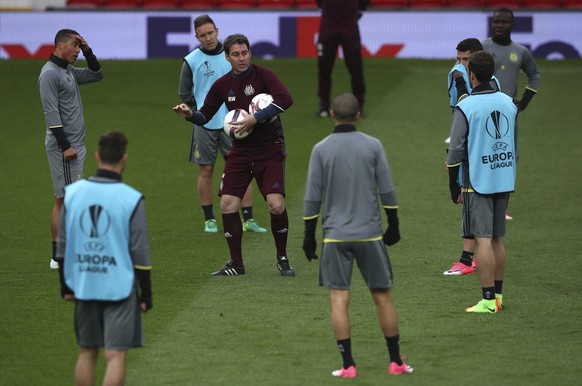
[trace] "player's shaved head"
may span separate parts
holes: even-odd
[[[99,156],[102,163],[113,165],[119,163],[123,157],[126,152],[126,148],[128,143],[127,139],[123,133],[119,132],[112,131],[104,134],[100,137],[99,144]]]
[[[337,96],[334,100],[332,107],[332,111],[336,120],[342,122],[354,122],[356,119],[359,112],[359,105],[358,101],[354,95],[349,93],[344,93]]]

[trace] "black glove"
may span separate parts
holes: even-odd
[[[384,234],[382,239],[385,244],[389,246],[396,244],[401,238],[399,230],[399,221],[397,215],[397,209],[393,208],[386,208],[385,211],[387,215],[388,219],[388,228]]]
[[[153,305],[152,299],[151,282],[151,271],[149,270],[134,269],[135,274],[141,290],[141,293],[139,299],[140,303],[145,303],[146,307],[146,311],[152,309]]]
[[[315,260],[313,259],[318,259],[318,257],[315,252],[317,247],[317,243],[314,235],[310,236],[308,236],[304,237],[303,244],[302,248],[308,261]]]
[[[451,183],[450,185],[449,183],[449,188],[452,202],[455,204],[458,204],[460,200],[459,201],[459,197],[461,194],[461,187],[457,184],[459,183]]]
[[[310,261],[318,258],[315,252],[317,247],[317,241],[316,243],[315,233],[317,222],[317,218],[313,218],[311,219],[305,220],[305,225],[303,245],[302,248],[308,261]]]
[[[524,111],[535,94],[536,93],[531,90],[527,88],[523,95],[521,100],[517,103],[518,111],[520,112]]]
[[[457,204],[460,202],[459,197],[461,194],[461,188],[458,182],[459,166],[454,167],[449,167],[448,171],[449,173],[449,187],[452,203]]]
[[[146,307],[146,311],[149,310],[151,310],[153,306],[152,295],[151,290],[147,292],[146,291],[142,291],[140,298],[140,303],[145,303]]]

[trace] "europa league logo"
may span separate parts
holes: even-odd
[[[84,234],[92,238],[98,238],[106,234],[109,228],[111,223],[110,218],[108,214],[102,206],[98,205],[92,205],[86,210],[82,213],[80,221],[80,227]]]
[[[497,140],[502,138],[508,135],[510,128],[509,121],[505,115],[498,111],[492,111],[489,116],[486,123],[486,128],[488,135]]]

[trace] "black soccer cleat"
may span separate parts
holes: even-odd
[[[219,270],[212,273],[211,272],[211,276],[226,276],[243,275],[245,274],[245,270],[244,266],[235,266],[232,260],[228,260],[225,266],[220,269]]]
[[[290,265],[288,259],[284,256],[278,256],[277,259],[277,267],[282,276],[295,276],[295,273],[293,269]]]

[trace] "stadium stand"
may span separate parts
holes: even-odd
[[[252,8],[257,6],[257,4],[256,0],[219,0],[219,7],[223,9],[243,9]]]
[[[452,8],[481,8],[485,7],[485,0],[448,0],[448,6]]]
[[[67,0],[67,8],[84,8],[88,9],[97,8],[131,9],[135,8],[156,9],[186,9],[190,10],[219,9],[233,10],[238,9],[275,9],[279,10],[292,9],[317,9],[317,4],[315,0]],[[479,9],[506,7],[512,9],[541,9],[545,10],[558,9],[582,9],[582,0],[371,0],[369,8],[376,9]]]
[[[486,6],[490,8],[499,8],[504,7],[509,8],[513,10],[521,8],[523,4],[523,0],[486,0]]]
[[[219,7],[218,2],[217,0],[182,0],[180,6],[184,9],[215,9]]]
[[[67,3],[67,7],[70,8],[98,8],[103,6],[103,0],[68,0]]]
[[[552,9],[559,8],[561,5],[561,0],[524,0],[523,5],[525,8],[536,9]]]
[[[142,3],[143,8],[152,9],[172,9],[176,8],[180,6],[181,0],[143,0],[143,5]]]
[[[582,9],[582,0],[562,0],[562,4],[564,8],[571,8]]]
[[[444,8],[447,4],[447,0],[410,0],[410,6],[413,8]]]
[[[142,0],[105,0],[104,5],[105,8],[126,9],[141,8],[142,4]]]
[[[315,0],[295,0],[294,2],[296,7],[300,8],[309,9],[317,9],[317,5]]]
[[[409,6],[409,0],[372,0],[370,6],[373,8],[405,8]]]
[[[410,0],[410,7],[415,8],[442,8],[446,6],[446,0]]]
[[[259,8],[272,9],[285,9],[292,8],[295,4],[294,5],[294,0],[257,0],[257,5]]]

